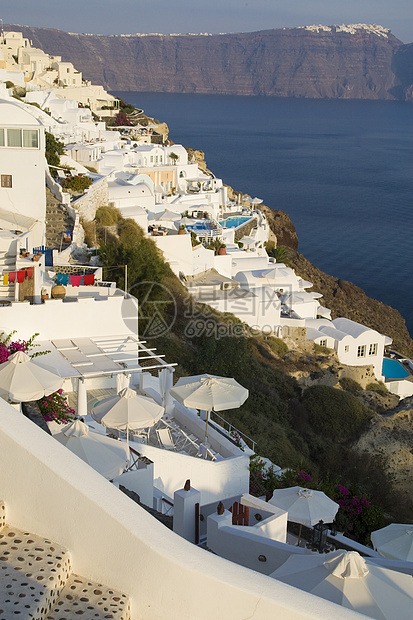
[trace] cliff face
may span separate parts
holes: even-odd
[[[388,99],[401,98],[411,82],[404,67],[403,44],[388,31],[379,27],[313,27],[218,35],[155,35],[111,36],[70,34],[53,29],[11,26],[6,29],[20,30],[35,45],[50,54],[61,55],[64,60],[68,60],[90,80],[110,90],[255,95],[288,97]]]

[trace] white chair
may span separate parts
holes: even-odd
[[[169,428],[163,428],[161,429],[157,429],[156,432],[159,442],[165,449],[170,450],[175,450],[176,448],[175,444],[172,438]]]

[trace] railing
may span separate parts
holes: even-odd
[[[138,452],[133,448],[129,446],[130,456],[130,463],[128,467],[128,471],[136,469],[138,469],[138,463],[141,456],[139,452]]]
[[[161,501],[163,502],[162,509],[162,514],[166,515],[173,516],[173,512],[174,504],[162,496]]]
[[[249,447],[255,452],[256,442],[245,434],[239,430],[226,420],[214,411],[210,411],[210,420],[212,424],[214,429],[222,434],[228,438],[237,445],[231,433],[235,433],[242,438],[245,443]],[[212,415],[219,419],[218,426],[213,422]],[[227,432],[223,433],[220,427]]]

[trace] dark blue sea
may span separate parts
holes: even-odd
[[[413,297],[412,276],[413,252],[413,104],[396,102],[285,99],[229,96],[144,93],[115,93],[157,119],[168,122],[171,140],[204,151],[209,169],[235,189],[263,199],[265,205],[286,211],[296,227],[299,240],[299,251],[325,272],[353,282],[365,290],[367,294],[398,309],[405,318],[411,334],[413,334]]]

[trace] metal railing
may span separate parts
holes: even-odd
[[[210,421],[212,422],[213,428],[225,436],[231,441],[236,444],[236,442],[232,434],[239,435],[249,448],[250,447],[255,453],[256,442],[251,438],[238,429],[214,411],[210,411]],[[213,416],[220,420],[215,425],[212,417]],[[223,434],[220,428],[227,432]]]

